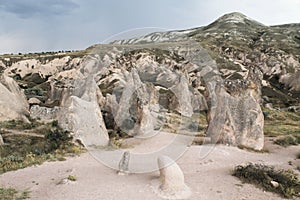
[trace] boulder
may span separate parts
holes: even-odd
[[[178,77],[178,83],[171,87],[171,91],[175,94],[174,98],[175,97],[174,101],[177,102],[174,109],[175,110],[180,113],[184,116],[189,117],[191,117],[193,113],[192,100],[191,101],[192,95],[192,94],[189,89],[188,75],[186,73],[182,72]],[[175,104],[171,102],[171,104],[172,104],[174,105]]]
[[[229,145],[244,147],[256,150],[262,150],[264,145],[264,135],[263,131],[264,119],[263,113],[260,106],[260,86],[259,80],[254,80],[253,76],[257,78],[261,75],[259,71],[253,71],[257,75],[249,74],[248,80],[224,81],[211,82],[208,86],[209,95],[208,96],[208,104],[210,105],[207,118],[208,118],[208,123],[207,134],[211,139],[213,143],[221,143]]]
[[[160,181],[161,181],[160,185],[158,189],[158,194],[161,198],[168,199],[187,199],[192,195],[191,191],[188,186],[186,186],[184,179],[184,175],[182,171],[175,161],[174,161],[170,158],[166,156],[160,156],[158,159],[158,166],[160,170]]]
[[[129,173],[129,165],[130,157],[130,153],[129,151],[125,151],[123,154],[121,159],[119,163],[119,168],[118,175],[125,175]]]
[[[30,116],[34,119],[38,119],[47,122],[47,121],[51,121],[57,119],[58,114],[61,110],[60,107],[55,106],[55,107],[52,108],[44,107],[37,105],[32,105],[30,109]]]
[[[11,120],[23,120],[28,121],[27,118],[29,115],[29,105],[24,94],[19,87],[15,81],[11,78],[4,75],[1,76],[0,85],[0,121]]]
[[[0,146],[4,145],[4,143],[1,133],[0,136]]]
[[[42,102],[38,99],[36,98],[30,98],[28,101],[29,104],[32,105],[38,105]]]
[[[130,135],[147,136],[152,133],[155,127],[158,123],[156,121],[155,112],[159,112],[158,99],[158,94],[155,88],[152,83],[142,83],[136,70],[137,69],[132,69],[130,73],[126,75],[126,83],[123,91],[118,103],[116,98],[108,100],[112,101],[108,105],[114,105],[114,108],[109,109],[114,112],[113,113],[114,118],[117,126],[121,128],[125,132]]]
[[[61,127],[74,133],[75,139],[79,139],[86,147],[93,146],[106,146],[109,141],[108,133],[102,116],[101,110],[98,103],[99,95],[101,92],[92,76],[81,79],[75,79],[72,84],[69,88],[65,88],[65,91],[62,97],[61,110],[58,114],[58,117],[57,117]]]
[[[270,182],[272,186],[272,187],[277,188],[281,185],[277,182],[275,181],[270,181]]]
[[[192,102],[192,107],[194,112],[196,112],[208,110],[208,108],[205,98],[197,89],[193,89],[193,95],[191,96]]]
[[[74,133],[75,139],[79,139],[83,143],[85,147],[96,146],[106,146],[109,141],[108,133],[105,126],[101,113],[99,106],[94,102],[90,102],[82,99],[76,96],[71,96],[68,102],[70,103],[65,105],[67,106],[61,109],[64,111],[60,113],[58,118],[61,126],[66,129]]]
[[[292,91],[299,92],[300,90],[300,70],[292,74],[286,74],[282,76],[281,75],[280,82],[283,83],[289,87]]]

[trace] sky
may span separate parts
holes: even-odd
[[[300,0],[183,0],[91,0],[0,0],[0,54],[9,53],[19,53],[67,50],[78,50],[85,49],[94,44],[103,43],[115,39],[139,35],[144,33],[165,30],[175,30],[191,28],[207,25],[226,13],[235,12],[240,12],[266,25],[273,25],[291,23],[300,23]]]

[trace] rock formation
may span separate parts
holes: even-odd
[[[207,135],[211,137],[213,143],[217,143],[215,142],[231,145],[244,147],[257,150],[261,150],[264,145],[264,136],[263,131],[264,119],[262,111],[260,107],[260,81],[262,78],[261,71],[253,69],[250,70],[248,79],[244,80],[228,81],[221,81],[217,82],[213,85],[211,84],[208,88],[209,93],[208,105],[209,103],[208,120],[208,124]]]
[[[146,137],[151,136],[153,132],[161,129],[180,133],[185,131],[189,125],[198,127],[205,124],[196,124],[193,117],[201,112],[206,114],[208,125],[206,132],[212,142],[216,142],[259,150],[263,148],[263,117],[260,105],[264,96],[264,105],[273,105],[274,109],[290,108],[299,106],[299,73],[300,69],[299,58],[299,24],[294,24],[268,27],[239,13],[231,13],[220,18],[207,26],[181,31],[172,31],[149,34],[143,37],[115,42],[105,45],[95,45],[82,52],[45,55],[36,54],[6,57],[0,56],[0,69],[2,76],[0,87],[0,120],[26,119],[30,107],[31,117],[47,121],[56,119],[63,128],[70,131],[87,146],[92,145],[100,146],[108,144],[108,131],[120,137],[127,136]],[[182,119],[190,119],[193,123],[182,127]]]
[[[13,120],[23,120],[28,121],[27,118],[29,115],[29,105],[24,94],[20,89],[16,82],[11,78],[4,75],[2,75],[0,79],[0,121]]]
[[[160,171],[160,179],[161,183],[158,189],[158,195],[163,198],[166,199],[188,199],[191,195],[191,190],[186,186],[183,173],[179,166],[177,165],[175,161],[166,156],[160,156],[158,159],[158,164]]]
[[[0,146],[4,145],[4,143],[2,135],[0,133]]]
[[[61,107],[61,112],[58,113],[58,120],[61,126],[62,127],[74,133],[74,137],[81,140],[85,147],[94,146],[106,146],[109,141],[108,133],[104,123],[102,115],[101,110],[98,103],[98,99],[101,93],[92,76],[91,76],[80,79],[75,79],[69,87],[64,90],[62,98]]]
[[[121,159],[119,163],[119,168],[118,175],[124,175],[129,174],[129,165],[130,157],[130,153],[129,151],[125,151],[123,154]]]

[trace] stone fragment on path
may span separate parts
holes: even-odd
[[[118,175],[125,175],[129,174],[129,167],[130,153],[129,151],[125,151],[123,154],[121,159],[119,163],[119,168]]]

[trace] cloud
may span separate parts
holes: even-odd
[[[45,51],[69,49],[83,49],[96,43],[100,43],[111,36],[127,30],[146,27],[154,27],[170,29],[184,29],[202,26],[206,25],[212,22],[222,15],[230,12],[237,11],[241,12],[249,17],[267,25],[289,23],[299,23],[300,14],[299,10],[300,0],[211,0],[207,1],[201,0],[154,0],[150,1],[132,0],[128,0],[124,1],[120,0],[0,0],[0,53]],[[128,36],[128,34],[122,34],[121,36]]]
[[[79,5],[74,3],[70,0],[0,0],[0,10],[10,13],[14,14],[19,17],[22,18],[29,18],[38,16],[40,17],[44,17],[56,15],[64,15],[68,14],[79,7]]]

